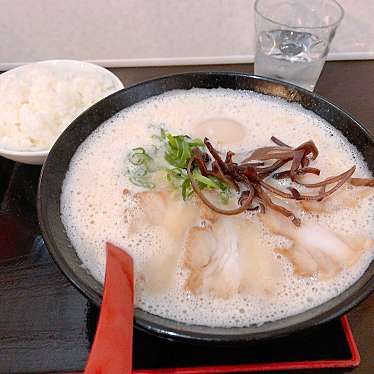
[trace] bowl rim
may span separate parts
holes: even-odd
[[[15,73],[16,75],[20,71],[25,70],[35,65],[57,65],[61,64],[62,65],[79,66],[87,67],[91,69],[94,69],[101,72],[111,76],[116,85],[120,89],[125,88],[120,78],[108,69],[98,64],[82,60],[66,59],[48,59],[46,60],[40,60],[26,63],[18,66],[14,68],[8,70],[0,74],[0,77],[7,76]]]
[[[276,323],[281,327],[271,330],[271,334],[266,331],[262,331],[260,326],[257,333],[243,333],[242,331],[250,328],[243,327],[221,328],[211,327],[215,332],[208,335],[203,331],[208,328],[204,326],[186,324],[154,315],[139,309],[135,309],[135,327],[155,335],[172,339],[194,342],[207,343],[232,344],[276,338],[319,325],[346,313],[360,302],[367,298],[374,288],[374,276],[370,275],[368,279],[364,278],[366,271],[357,281],[336,297],[320,305],[299,314],[263,324]],[[299,92],[318,99],[343,115],[374,145],[374,138],[369,131],[352,116],[335,104],[315,93],[288,83],[247,73],[222,71],[195,71],[192,72],[168,75],[141,82],[114,93],[95,104],[80,115],[64,132],[68,132],[74,127],[74,123],[78,122],[90,111],[95,110],[106,102],[112,100],[117,96],[130,94],[134,90],[143,88],[147,85],[158,83],[162,85],[169,80],[181,78],[191,78],[195,76],[210,78],[218,78],[230,77],[235,78],[242,77],[276,85],[295,93]],[[62,256],[61,252],[54,247],[53,238],[48,231],[48,226],[43,217],[43,210],[47,207],[43,206],[42,195],[44,187],[43,182],[44,175],[49,167],[50,156],[48,156],[40,175],[38,190],[37,207],[39,223],[46,246],[60,269],[77,289],[97,305],[101,304],[102,287],[96,279],[85,270],[86,274],[96,282],[99,288],[95,288],[83,282],[76,274]],[[296,316],[312,314],[312,317],[297,323],[283,326],[280,322],[289,320]],[[332,300],[343,299],[337,302],[335,306],[314,316],[315,310],[332,301]],[[364,282],[356,292],[355,290],[351,296],[349,292],[355,284],[360,281]],[[185,326],[193,327],[195,331],[182,332],[177,328]],[[59,145],[58,140],[51,149],[51,155]],[[165,321],[173,326],[165,328]],[[150,325],[148,316],[152,316],[153,320]],[[114,113],[116,113],[129,106],[125,106]],[[279,95],[269,93],[269,95],[279,97]],[[171,90],[167,88],[164,92]]]
[[[10,156],[22,156],[26,157],[33,156],[47,156],[47,155],[49,152],[49,150],[45,150],[25,151],[21,151],[9,150],[5,148],[1,148],[0,146],[0,155],[2,154],[6,154]]]

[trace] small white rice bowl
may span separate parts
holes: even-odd
[[[0,75],[0,155],[16,161],[33,164],[42,164],[47,156],[50,149],[58,137],[70,123],[86,109],[110,94],[123,88],[121,81],[109,71],[99,66],[85,62],[66,60],[53,60],[28,64],[9,71]]]

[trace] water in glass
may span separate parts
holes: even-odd
[[[312,91],[317,80],[321,72],[327,53],[327,43],[313,33],[289,30],[280,29],[276,30],[264,31],[258,35],[255,63],[255,74],[271,77],[291,82]]]

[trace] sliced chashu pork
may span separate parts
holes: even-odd
[[[185,202],[168,191],[145,191],[131,195],[139,209],[133,210],[130,215],[129,235],[149,230],[151,226],[157,226],[164,234],[167,239],[163,244],[162,251],[148,259],[141,276],[145,281],[147,290],[156,293],[161,293],[167,291],[172,285],[175,278],[177,263],[183,248],[183,241],[186,230],[193,226],[199,218],[199,208],[193,204]]]
[[[373,189],[369,187],[360,187],[344,186],[329,197],[321,201],[299,201],[300,207],[305,211],[311,213],[330,213],[342,209],[347,208],[352,209],[357,207],[361,200],[373,194]]]
[[[289,261],[293,264],[295,273],[302,276],[308,276],[317,275],[322,278],[328,278],[334,276],[342,269],[350,266],[354,264],[360,256],[361,252],[371,247],[372,241],[364,236],[350,237],[343,237],[335,233],[326,227],[312,223],[303,223],[300,227],[296,227],[292,222],[283,216],[268,209],[266,213],[262,215],[262,220],[272,233],[283,236],[292,241],[292,245],[288,248],[277,249],[278,252],[287,257]]]
[[[276,288],[276,283],[281,274],[280,268],[272,253],[263,246],[256,225],[241,217],[222,217],[204,228],[194,227],[189,230],[186,240],[186,250],[184,263],[189,272],[186,288],[195,294],[209,294],[226,299],[240,292],[249,292],[253,294],[271,293]]]

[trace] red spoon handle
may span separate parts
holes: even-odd
[[[87,374],[124,374],[132,372],[132,346],[133,324],[133,262],[131,257],[124,251],[107,242],[107,258],[103,298],[97,330],[92,347],[84,373]]]

